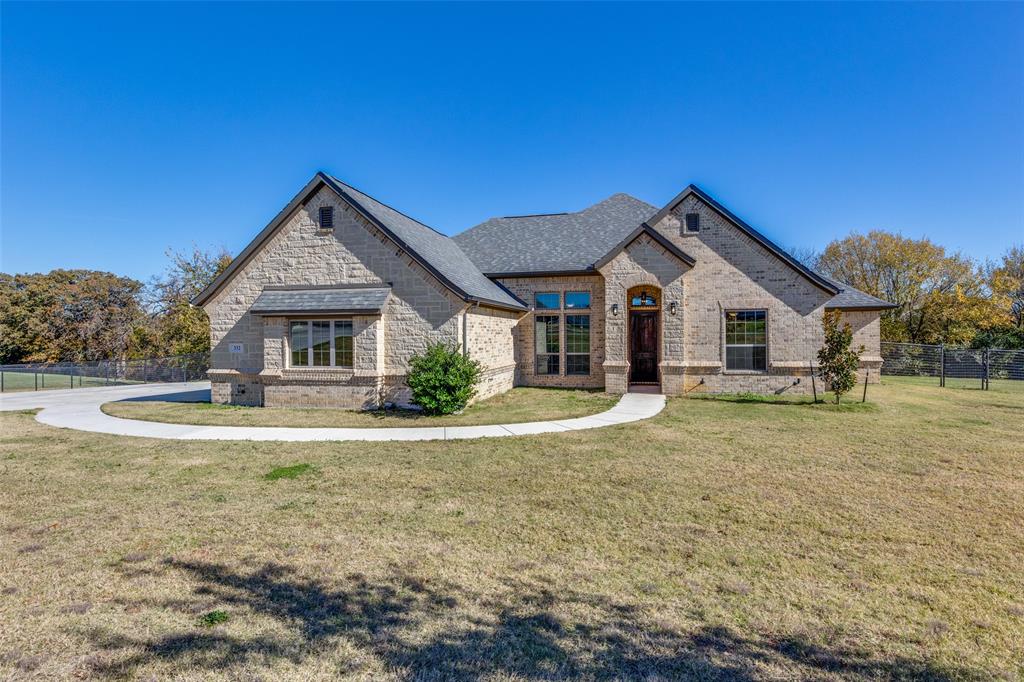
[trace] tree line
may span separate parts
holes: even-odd
[[[912,239],[884,231],[871,231],[831,242],[820,254],[811,254],[807,263],[822,273],[896,305],[881,315],[881,336],[883,341],[890,341],[995,348],[1024,348],[1024,245],[1011,245],[997,261],[977,261],[958,253],[953,253],[927,239]]]
[[[204,251],[197,247],[187,252],[168,251],[169,263],[164,273],[146,283],[107,272],[87,270],[56,270],[43,274],[0,274],[0,363],[39,362],[70,362],[167,356],[209,351],[209,321],[204,311],[189,302],[221,273],[232,260],[227,251]],[[1011,246],[998,261],[976,261],[925,239],[912,239],[884,231],[873,231],[833,241],[820,253],[795,250],[800,259],[818,271],[898,306],[881,314],[882,340],[983,347],[1024,348],[1024,245]]]
[[[218,276],[232,260],[225,251],[210,252],[195,248],[189,252],[168,251],[169,264],[164,273],[146,283],[107,272],[88,270],[54,270],[48,273],[14,274],[0,273],[0,363],[49,362],[79,362],[110,359],[125,359],[190,354],[209,350],[209,322],[204,310],[190,305],[190,300]]]

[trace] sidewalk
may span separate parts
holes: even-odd
[[[106,402],[136,398],[148,398],[154,400],[209,401],[209,382],[191,382],[186,384],[151,384],[128,386],[74,389],[0,395],[0,411],[42,408],[36,420],[49,426],[116,435],[183,440],[316,441],[405,441],[448,440],[527,435],[589,429],[642,420],[657,415],[665,405],[664,395],[631,393],[624,395],[614,407],[602,413],[573,419],[497,425],[405,428],[304,428],[282,427],[204,426],[161,423],[117,418],[104,414],[99,407]]]

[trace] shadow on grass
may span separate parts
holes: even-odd
[[[847,396],[842,403],[835,404],[834,397],[830,394],[820,396],[817,403],[811,396],[795,395],[765,395],[749,393],[739,394],[692,394],[687,396],[688,399],[744,404],[774,406],[791,406],[804,407],[830,411],[873,411],[877,409],[877,405],[872,402],[861,402],[860,396]]]
[[[494,674],[528,680],[577,679],[685,679],[754,680],[775,674],[814,678],[827,673],[874,679],[983,679],[985,675],[964,669],[937,669],[922,661],[907,659],[873,660],[863,653],[839,647],[827,648],[798,637],[751,639],[721,627],[705,627],[687,633],[650,621],[636,606],[573,590],[554,590],[544,583],[509,577],[498,596],[484,596],[454,585],[439,585],[396,571],[387,579],[375,582],[355,573],[333,586],[321,581],[302,578],[285,566],[271,563],[249,573],[241,573],[219,564],[170,560],[166,569],[186,572],[196,583],[193,599],[155,603],[158,607],[196,610],[216,605],[232,613],[230,622],[219,630],[205,631],[198,626],[152,639],[95,631],[88,636],[100,651],[93,673],[133,677],[140,667],[161,661],[181,671],[199,674],[248,665],[271,666],[278,660],[296,664],[313,657],[319,664],[342,642],[374,658],[401,679],[475,679]],[[249,613],[270,618],[286,628],[287,635],[233,634]],[[359,672],[359,663],[340,661],[337,673]]]

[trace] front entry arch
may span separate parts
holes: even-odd
[[[658,374],[660,335],[659,325],[660,317],[660,292],[649,286],[631,288],[627,293],[629,324],[629,346],[630,384],[657,384],[659,380]]]

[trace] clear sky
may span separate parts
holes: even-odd
[[[320,168],[447,233],[456,233],[491,216],[578,210],[621,190],[659,206],[693,181],[781,245],[821,248],[834,238],[875,227],[930,239],[978,258],[993,257],[1024,237],[1024,4],[541,5],[105,4],[0,4],[2,79],[0,91],[0,271],[45,271],[55,267],[104,269],[145,279],[163,269],[167,247],[221,246],[238,253]]]

